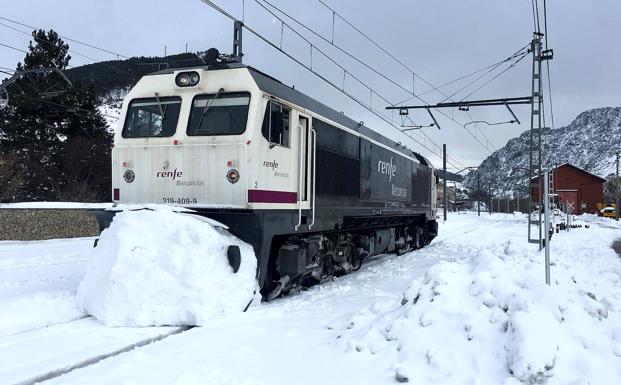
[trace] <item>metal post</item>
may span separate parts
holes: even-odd
[[[478,170],[477,171],[477,215],[480,216],[480,174]]]
[[[549,173],[547,170],[544,174],[544,217],[545,231],[544,235],[545,239],[544,245],[545,249],[545,274],[546,284],[550,286],[550,238],[549,234],[550,228],[550,224],[549,217],[550,219],[549,191]]]
[[[540,251],[543,246],[543,241],[544,237],[542,233],[541,218],[542,199],[544,186],[542,184],[542,114],[542,94],[541,71],[542,64],[541,47],[541,33],[535,32],[534,37],[531,43],[531,49],[533,56],[532,80],[531,119],[531,126],[529,138],[529,163],[528,190],[529,194],[528,217],[528,241],[532,243],[538,243]],[[531,214],[538,205],[538,218],[534,224]],[[532,227],[535,223],[537,225],[538,237],[533,234]],[[534,198],[534,191],[538,191],[538,203]],[[533,183],[534,178],[538,179],[538,183]]]
[[[520,199],[518,195],[518,198],[516,200],[517,203],[517,207],[516,211],[519,212],[520,212],[520,206],[519,208]]]
[[[443,144],[443,170],[444,174],[443,179],[443,202],[444,200],[443,207],[443,214],[444,220],[446,223],[447,217],[448,202],[447,179],[447,169],[446,167],[447,159],[446,144]]]
[[[493,198],[491,181],[491,177],[490,175],[490,180],[488,188],[489,188],[489,192],[490,202],[488,213],[489,211],[489,215],[491,215],[493,210]]]
[[[506,201],[507,206],[506,207],[507,213],[510,213],[510,209],[509,211],[510,207],[509,208],[510,204],[510,200],[507,196]]]
[[[617,176],[615,179],[615,186],[617,189],[617,198],[615,204],[615,217],[618,221],[619,219],[619,202],[621,199],[619,199],[619,153],[617,153]]]
[[[242,40],[243,24],[240,20],[234,20],[234,28],[233,51],[233,56],[237,62],[241,63],[243,55],[242,44],[243,38]]]

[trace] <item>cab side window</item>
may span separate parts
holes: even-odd
[[[262,134],[269,142],[271,146],[277,145],[285,147],[289,147],[290,125],[290,120],[291,112],[290,108],[272,101],[268,101],[265,112],[262,128]]]

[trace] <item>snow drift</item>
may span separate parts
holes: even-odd
[[[76,299],[81,308],[107,326],[203,325],[206,321],[215,316],[244,310],[257,292],[256,271],[256,259],[252,247],[233,236],[225,230],[193,216],[175,213],[170,210],[156,210],[124,211],[116,215],[110,227],[102,232],[98,245],[92,251],[92,260],[78,289]],[[226,252],[228,245],[238,245],[241,252],[241,263],[236,274],[228,261]]]
[[[584,238],[563,234],[551,247],[566,261],[554,263],[551,287],[543,283],[542,253],[536,252],[536,246],[513,240],[503,241],[501,237],[493,243],[473,240],[471,245],[461,243],[454,260],[440,262],[429,269],[424,277],[414,281],[401,298],[367,307],[355,315],[343,329],[342,339],[348,351],[385,358],[397,381],[421,384],[606,384],[621,377],[621,313],[612,305],[619,295],[615,290],[607,291],[599,274],[587,273],[601,267],[602,274],[614,274],[619,259],[606,244],[598,243],[598,232],[592,232],[590,242],[582,242]],[[611,278],[618,290],[619,278]]]

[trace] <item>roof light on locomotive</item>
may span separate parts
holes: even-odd
[[[200,76],[197,72],[193,71],[191,72],[181,72],[176,75],[175,80],[175,84],[179,87],[192,87],[198,84],[200,80]]]

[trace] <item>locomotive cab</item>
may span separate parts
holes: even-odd
[[[229,64],[224,68],[210,69],[204,68],[162,71],[142,78],[125,99],[120,126],[116,133],[113,151],[113,200],[118,203],[158,203],[200,208],[226,208],[249,209],[276,203],[285,208],[309,208],[308,200],[311,178],[308,169],[310,157],[310,116],[302,109],[283,102],[259,89],[249,70],[245,66]],[[304,173],[303,180],[299,180],[299,171]]]

